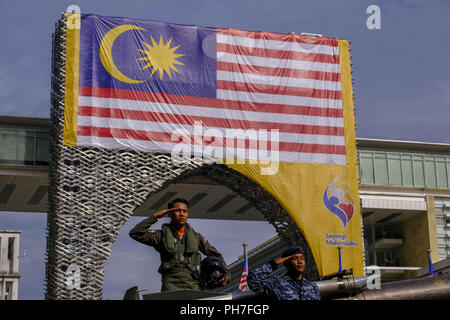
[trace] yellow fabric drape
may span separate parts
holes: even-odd
[[[65,93],[64,104],[65,102],[64,118],[63,145],[76,146],[77,142],[77,126],[78,104],[79,71],[80,30],[80,26],[81,14],[67,14],[66,37],[66,51],[65,74]]]
[[[339,259],[337,245],[342,246],[342,261],[344,269],[352,268],[356,276],[364,274],[362,228],[360,211],[358,178],[353,99],[349,47],[348,41],[338,39],[340,59],[340,70],[343,105],[344,126],[346,149],[346,165],[311,164],[280,162],[278,172],[273,175],[261,175],[259,164],[226,164],[230,167],[248,177],[257,183],[270,193],[284,207],[300,229],[311,249],[320,275],[330,274],[338,271]],[[345,228],[341,220],[327,209],[324,204],[323,197],[325,190],[334,180],[336,187],[348,191],[351,196],[354,209],[353,216]]]

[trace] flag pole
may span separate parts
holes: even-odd
[[[431,257],[431,249],[428,249],[427,251],[428,255],[429,267],[429,275],[430,277],[434,277],[433,265]]]
[[[342,247],[339,246],[337,247],[338,251],[339,263],[338,272],[342,272],[343,271],[342,264],[342,251],[341,253]]]
[[[244,251],[244,259],[246,266],[245,265],[244,269],[245,267],[248,274],[248,262],[247,249],[248,243],[243,243]],[[248,291],[248,285],[246,285],[244,289],[244,291]]]
[[[247,249],[248,243],[243,243],[244,251],[244,258],[246,261],[247,257]]]
[[[239,289],[242,291],[248,291],[248,288],[246,280],[248,271],[247,249],[248,244],[247,243],[243,243],[244,253],[244,263],[243,272],[241,276],[241,280],[240,282]]]

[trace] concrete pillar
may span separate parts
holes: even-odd
[[[0,247],[1,245],[0,252],[1,253],[0,260],[0,273],[8,273],[9,264],[8,261],[7,257],[8,251],[8,236],[7,236],[0,234]]]
[[[19,264],[20,246],[20,238],[18,234],[17,234],[13,236],[14,238],[13,256],[12,263],[11,273],[19,273]]]
[[[427,213],[428,230],[429,242],[429,248],[432,250],[431,255],[432,262],[434,263],[439,261],[438,247],[437,238],[437,229],[436,220],[435,207],[434,196],[426,195]]]
[[[12,290],[12,300],[18,300],[18,279],[14,279],[13,281]]]

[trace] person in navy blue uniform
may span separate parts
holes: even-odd
[[[320,294],[316,284],[307,280],[302,276],[306,265],[303,251],[299,246],[287,248],[282,254],[281,257],[274,260],[269,261],[259,268],[255,269],[249,273],[247,280],[249,288],[253,291],[259,294],[275,300],[320,300]],[[287,273],[282,276],[272,275],[272,274],[282,262],[287,270]]]

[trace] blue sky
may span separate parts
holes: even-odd
[[[181,1],[170,0],[162,1],[49,1],[32,2],[20,0],[11,1],[0,0],[0,38],[2,45],[0,52],[0,114],[45,117],[49,116],[50,59],[51,35],[59,15],[71,4],[77,4],[84,13],[93,13],[112,16],[120,16],[215,27],[230,27],[249,30],[263,30],[283,33],[292,32],[310,32],[351,40],[357,133],[357,137],[440,142],[450,143],[447,118],[450,101],[450,87],[448,55],[450,44],[448,40],[450,2],[441,0],[378,1],[374,0],[268,1],[248,0],[234,1],[199,0]],[[367,7],[371,4],[378,4],[381,10],[381,30],[370,30],[366,27]]]
[[[185,24],[287,33],[311,32],[351,40],[357,137],[450,143],[449,117],[450,113],[450,65],[448,58],[450,47],[448,32],[450,28],[450,2],[439,0],[380,1],[376,0],[267,1],[247,0],[232,1],[200,0],[178,1],[173,0],[157,1],[144,0],[112,1],[45,1],[0,0],[0,115],[48,117],[50,108],[50,87],[51,35],[60,13],[72,4],[78,5],[84,13],[129,17]],[[132,218],[124,227],[105,269],[105,298],[122,298],[124,288],[137,284],[155,291],[159,290],[159,278],[152,277],[157,267],[157,258],[150,248],[131,242],[127,235],[128,231],[140,218]],[[20,299],[43,299],[43,290],[46,214],[0,213],[0,229],[22,229],[22,248],[26,248],[28,253],[21,261],[21,278]],[[250,223],[197,221],[194,225],[222,251],[228,262],[232,262],[242,251],[241,243],[247,241],[255,245],[274,234],[273,228],[266,223],[252,224],[257,226],[251,234],[247,231]],[[366,26],[367,6],[377,4],[381,10],[381,30],[369,30]],[[119,273],[129,260],[133,261],[135,278],[124,277],[120,282],[114,282],[114,275]],[[223,230],[234,230],[226,233],[215,232],[219,227]],[[125,250],[132,245],[133,251]]]

